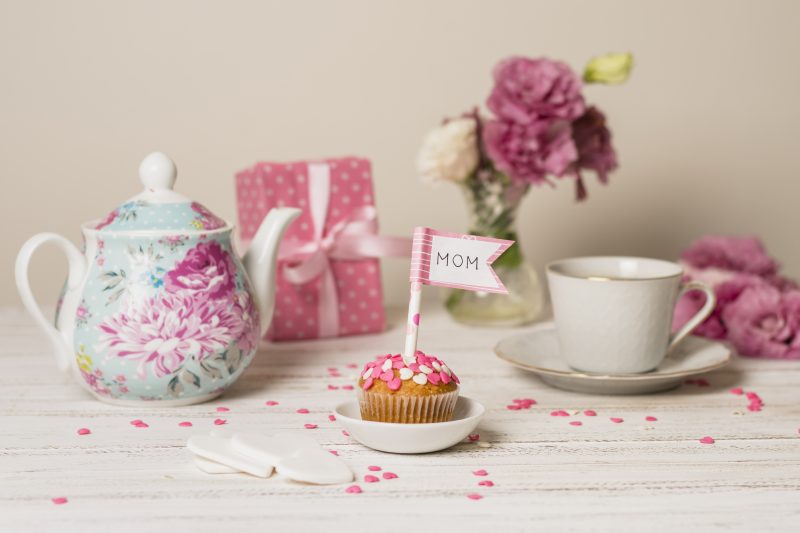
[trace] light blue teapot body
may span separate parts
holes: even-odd
[[[172,190],[176,174],[174,165],[164,154],[153,153],[144,160],[139,171],[146,190],[114,210],[104,219],[83,224],[84,247],[82,252],[62,237],[48,232],[34,236],[21,248],[16,265],[17,283],[24,305],[51,339],[60,367],[71,371],[81,385],[101,400],[124,404],[156,402],[160,405],[184,405],[205,401],[219,395],[239,377],[255,355],[260,340],[271,319],[274,300],[275,268],[278,246],[286,226],[298,215],[298,209],[273,209],[265,219],[241,261],[232,246],[233,227],[196,202],[192,202]],[[28,279],[28,264],[37,247],[51,242],[63,249],[69,259],[69,275],[57,307],[55,327],[42,313],[33,298]]]

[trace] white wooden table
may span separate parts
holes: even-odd
[[[0,532],[39,531],[155,532],[160,531],[375,531],[539,531],[600,530],[615,531],[800,530],[800,363],[740,359],[725,369],[706,376],[711,386],[684,385],[672,392],[640,397],[587,396],[552,389],[532,376],[504,364],[493,355],[492,345],[511,330],[467,328],[454,323],[438,309],[424,312],[420,348],[444,357],[463,379],[462,393],[484,403],[488,411],[478,433],[489,449],[466,442],[442,453],[408,456],[384,454],[366,448],[343,435],[336,423],[327,420],[332,406],[353,396],[353,391],[326,388],[352,383],[356,372],[345,365],[401,348],[403,334],[397,326],[382,335],[280,345],[264,349],[236,386],[216,402],[184,408],[117,408],[95,401],[57,371],[45,340],[20,309],[1,309],[0,314]],[[317,437],[327,448],[337,450],[357,474],[363,494],[345,494],[345,486],[305,486],[274,477],[266,480],[240,475],[206,475],[193,467],[183,443],[190,433],[212,429],[214,418],[226,418],[230,427],[267,432],[296,428]],[[747,412],[745,398],[728,392],[734,386],[756,391],[766,403],[762,413]],[[370,484],[361,481],[370,464],[398,474],[398,478]],[[505,406],[518,397],[534,397],[538,403],[529,410],[508,410]],[[552,417],[550,411],[596,409],[598,416]],[[338,367],[343,377],[329,379],[327,367]],[[136,429],[128,422],[138,417],[150,426]],[[717,440],[712,446],[697,442],[706,434]],[[493,480],[494,487],[478,487],[481,479]],[[488,477],[473,476],[476,469],[487,469]],[[67,497],[68,503],[56,506],[54,497]],[[301,429],[308,422],[320,425],[316,430]],[[90,428],[91,435],[78,436],[80,427]],[[178,427],[179,421],[192,421],[193,428]],[[480,493],[484,499],[470,500],[468,493]],[[609,417],[622,417],[624,423],[611,423]],[[584,423],[578,427],[567,424],[577,418]],[[231,409],[226,413],[215,412],[219,405]],[[267,399],[281,404],[267,408]],[[311,414],[295,413],[304,406]],[[644,421],[649,414],[659,421]]]

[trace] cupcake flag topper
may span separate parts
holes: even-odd
[[[491,266],[494,261],[514,243],[514,241],[462,234],[442,232],[424,227],[418,227],[414,229],[410,274],[410,297],[406,341],[403,356],[406,361],[413,360],[416,352],[422,285],[434,285],[468,290],[508,294],[507,290]]]

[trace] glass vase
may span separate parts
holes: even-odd
[[[540,315],[544,306],[544,296],[539,277],[533,267],[524,260],[515,226],[516,216],[520,204],[529,186],[512,182],[501,174],[494,173],[479,180],[469,180],[462,186],[470,213],[471,234],[511,240],[516,242],[493,263],[493,268],[507,289],[509,294],[468,291],[457,289],[444,289],[443,294],[445,307],[457,322],[480,326],[517,326],[532,322]]]

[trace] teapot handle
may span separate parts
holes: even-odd
[[[67,293],[79,287],[84,277],[86,270],[86,263],[83,255],[73,243],[61,236],[53,233],[40,233],[30,238],[21,248],[16,260],[15,273],[17,287],[23,303],[28,311],[40,328],[44,330],[52,342],[59,368],[63,371],[68,369],[72,350],[68,344],[66,336],[59,331],[40,309],[33,295],[30,285],[28,273],[28,266],[35,251],[43,244],[50,243],[56,244],[67,256],[69,268],[67,283]]]

